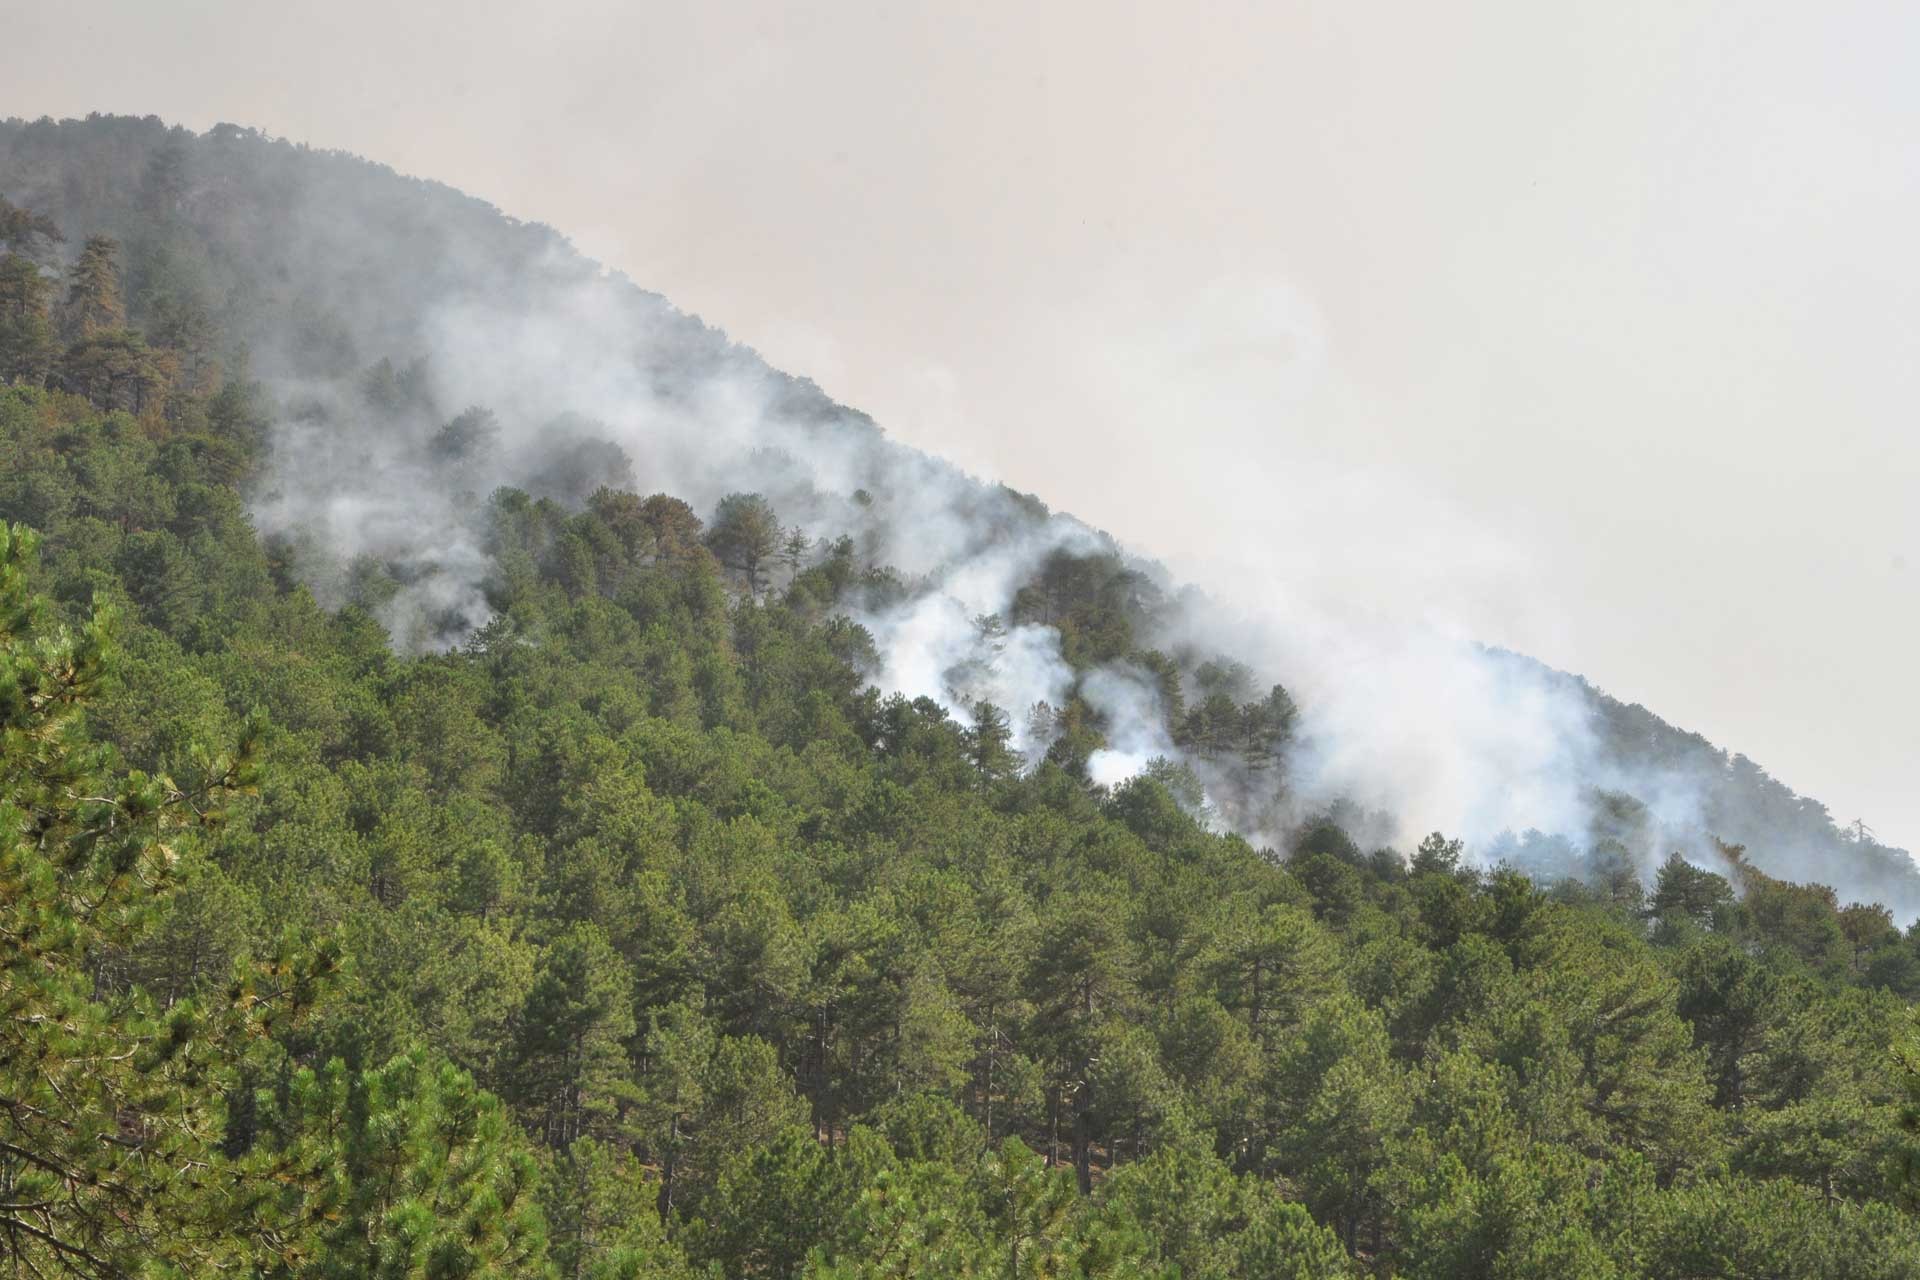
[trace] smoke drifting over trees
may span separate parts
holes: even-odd
[[[1888,1280],[1920,1274],[1914,1215],[1920,966],[1910,862],[1710,745],[1523,657],[1269,603],[1208,601],[1077,520],[887,440],[873,423],[566,249],[456,193],[227,128],[197,138],[145,120],[0,125],[0,975],[0,1256],[26,1273],[624,1277],[965,1275],[1212,1278],[1766,1275],[1788,1280]]]
[[[495,532],[511,493],[608,512],[621,537],[664,558],[707,547],[749,594],[779,588],[837,557],[852,564],[834,601],[872,639],[868,675],[884,692],[931,698],[967,724],[984,703],[1006,715],[1008,748],[1027,767],[1050,755],[1111,786],[1160,759],[1190,774],[1209,820],[1280,850],[1329,812],[1364,842],[1407,848],[1430,829],[1458,834],[1480,863],[1506,859],[1550,877],[1624,860],[1648,879],[1672,851],[1724,870],[1716,841],[1744,846],[1756,867],[1886,904],[1903,920],[1920,914],[1920,877],[1904,854],[1840,832],[1817,803],[1798,797],[1753,765],[1529,660],[1430,633],[1345,628],[1320,617],[1276,615],[1262,602],[1204,600],[1074,518],[888,440],[871,420],[575,252],[552,230],[513,222],[480,201],[343,156],[312,152],[224,125],[202,136],[124,120],[77,147],[48,122],[0,129],[0,173],[9,200],[94,235],[72,251],[61,325],[87,341],[73,385],[108,379],[130,409],[168,377],[128,338],[109,236],[142,237],[177,278],[141,294],[183,334],[207,308],[237,317],[245,352],[195,352],[196,362],[238,361],[275,396],[267,470],[250,496],[254,520],[323,605],[365,604],[401,644],[421,651],[461,644],[493,618],[503,565]],[[673,495],[691,507],[674,518],[643,510],[642,494]],[[20,362],[45,361],[33,334],[16,334]],[[593,552],[566,547],[586,575]]]

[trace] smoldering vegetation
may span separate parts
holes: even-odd
[[[0,126],[0,195],[68,225],[144,241],[142,260],[176,264],[184,303],[221,313],[246,347],[213,354],[271,392],[270,463],[250,495],[254,518],[290,573],[332,608],[354,601],[376,612],[398,643],[421,651],[461,644],[494,617],[504,573],[499,530],[534,503],[598,515],[602,533],[658,558],[702,550],[718,557],[743,597],[766,598],[833,564],[834,596],[810,604],[859,624],[861,673],[886,693],[933,700],[1032,768],[1048,758],[1103,786],[1151,769],[1193,813],[1281,853],[1329,817],[1361,847],[1408,850],[1429,830],[1462,837],[1480,862],[1509,861],[1545,879],[1649,876],[1671,851],[1721,871],[1730,845],[1770,875],[1832,885],[1842,899],[1882,902],[1904,921],[1920,915],[1920,876],[1911,860],[1771,778],[1757,765],[1533,661],[1420,629],[1357,628],[1248,600],[1207,600],[1075,518],[888,439],[871,419],[576,252],[552,229],[513,221],[477,199],[346,156],[309,150],[226,125],[201,135],[127,119],[74,140],[49,121]],[[586,544],[548,547],[594,572]]]

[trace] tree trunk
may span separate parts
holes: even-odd
[[[1091,1085],[1083,1084],[1074,1114],[1073,1137],[1074,1166],[1080,1190],[1083,1195],[1091,1192],[1090,1120],[1091,1098]]]
[[[984,1111],[987,1138],[991,1143],[993,1135],[993,1091],[997,1044],[997,1021],[990,1010],[989,1017],[988,1042],[986,1060]]]
[[[673,1197],[677,1164],[677,1155],[670,1153],[662,1160],[662,1176],[660,1189],[657,1196],[657,1208],[663,1224],[670,1222],[673,1205]]]

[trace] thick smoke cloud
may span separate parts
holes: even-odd
[[[1281,851],[1301,824],[1332,810],[1362,844],[1406,848],[1430,829],[1466,837],[1483,861],[1508,855],[1545,870],[1579,870],[1590,849],[1610,843],[1647,870],[1674,848],[1712,866],[1715,836],[1748,844],[1764,869],[1920,914],[1920,880],[1904,854],[1842,839],[1824,813],[1737,758],[1526,659],[1482,649],[1440,619],[1365,616],[1312,589],[1345,496],[1373,480],[1236,460],[1233,431],[1203,433],[1230,451],[1168,466],[1177,483],[1198,475],[1221,489],[1221,553],[1249,566],[1230,606],[1176,589],[1162,569],[1140,561],[1137,642],[1177,656],[1190,706],[1200,664],[1224,656],[1252,667],[1239,699],[1284,682],[1300,711],[1280,757],[1265,768],[1175,745],[1162,678],[1129,655],[1076,671],[1054,626],[1013,616],[1013,595],[1055,554],[1115,551],[1097,531],[886,438],[872,422],[626,281],[604,275],[545,228],[512,223],[481,202],[344,157],[303,151],[225,126],[198,138],[141,123],[163,135],[83,161],[98,168],[165,152],[169,215],[203,252],[211,287],[245,328],[248,366],[274,400],[270,467],[252,497],[256,519],[324,603],[369,602],[401,644],[422,650],[456,643],[488,617],[487,496],[504,484],[573,505],[602,483],[678,494],[705,517],[727,492],[759,492],[812,539],[851,538],[864,560],[893,567],[905,590],[844,601],[877,642],[875,681],[887,690],[937,699],[964,721],[982,700],[1004,708],[1026,761],[1039,760],[1060,726],[1034,707],[1086,706],[1105,740],[1087,768],[1110,786],[1164,758],[1191,770],[1204,794],[1189,801],[1212,821]],[[1222,287],[1198,315],[1146,317],[1159,347],[1112,341],[1118,306],[1062,321],[1091,335],[1088,376],[1173,423],[1240,413],[1212,372],[1223,358],[1274,368],[1270,413],[1315,393],[1313,367],[1325,354],[1310,308],[1284,289]],[[24,133],[12,141],[10,197],[72,224],[132,238],[152,228],[142,168],[113,181],[75,184]],[[1380,597],[1470,590],[1509,550],[1415,507],[1377,564]],[[1232,507],[1257,502],[1299,507],[1303,534],[1286,546],[1236,545],[1226,529]]]
[[[1051,555],[1113,553],[1111,541],[1063,514],[1039,518],[1015,495],[889,440],[864,419],[796,386],[735,347],[687,347],[686,321],[612,280],[573,276],[562,260],[534,278],[564,281],[510,295],[460,295],[423,308],[415,341],[402,352],[423,362],[402,378],[418,401],[382,413],[354,381],[275,383],[286,411],[274,435],[271,470],[254,507],[262,530],[296,547],[299,567],[325,602],[342,603],[367,560],[390,567],[395,586],[381,613],[399,642],[419,648],[454,643],[485,621],[489,561],[481,519],[486,494],[506,484],[576,504],[602,483],[677,494],[704,515],[729,491],[757,490],[816,543],[850,535],[872,561],[894,567],[910,586],[901,601],[852,611],[873,636],[880,661],[870,677],[885,691],[940,701],[964,724],[982,700],[1008,711],[1016,750],[1033,764],[1051,740],[1036,704],[1058,709],[1076,694],[1098,717],[1107,743],[1087,763],[1093,781],[1115,786],[1160,758],[1188,766],[1201,781],[1209,814],[1259,843],[1282,848],[1299,823],[1337,807],[1361,837],[1405,848],[1432,829],[1463,837],[1484,859],[1515,848],[1516,833],[1572,856],[1616,831],[1608,796],[1625,792],[1647,810],[1625,847],[1648,876],[1671,849],[1718,867],[1699,780],[1673,770],[1628,768],[1608,755],[1590,690],[1554,672],[1431,626],[1391,626],[1292,608],[1279,617],[1235,617],[1213,602],[1177,596],[1157,565],[1134,565],[1170,599],[1146,640],[1176,652],[1250,659],[1260,688],[1277,680],[1295,689],[1302,716],[1274,773],[1250,780],[1238,764],[1180,750],[1153,674],[1126,660],[1075,673],[1052,626],[1008,622],[1015,595]],[[451,467],[440,454],[453,417],[470,404],[487,408],[486,426]]]

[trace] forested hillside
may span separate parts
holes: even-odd
[[[1450,654],[1426,679],[1463,683],[1509,732],[1482,743],[1465,722],[1435,740],[1467,763],[1454,803],[1433,813],[1359,812],[1352,801],[1405,810],[1395,779],[1353,776],[1404,734],[1387,709],[1360,726],[1324,714],[1349,677],[1296,704],[1271,688],[1305,678],[1281,645],[1076,521],[884,439],[870,420],[574,252],[550,229],[513,222],[476,199],[339,154],[310,151],[227,125],[198,136],[151,119],[95,118],[82,122],[0,122],[0,194],[71,236],[63,244],[25,233],[18,255],[55,274],[88,264],[88,237],[115,239],[126,318],[109,312],[39,337],[23,317],[17,369],[136,411],[157,384],[206,392],[228,373],[262,387],[272,425],[241,489],[256,527],[324,607],[363,603],[406,651],[459,644],[496,613],[492,579],[502,572],[480,514],[490,491],[507,486],[577,509],[599,486],[673,493],[706,518],[731,494],[764,498],[718,554],[751,590],[850,537],[863,575],[833,603],[872,634],[878,654],[866,675],[887,691],[932,697],[965,722],[983,698],[1008,713],[1013,745],[1030,766],[1084,720],[1098,721],[1090,772],[1113,783],[1161,755],[1194,769],[1218,824],[1278,848],[1302,825],[1337,809],[1362,843],[1411,843],[1432,826],[1457,827],[1481,866],[1506,858],[1589,878],[1591,855],[1632,861],[1646,880],[1676,847],[1698,865],[1724,871],[1714,841],[1743,845],[1750,862],[1776,876],[1835,885],[1843,898],[1883,902],[1902,923],[1920,915],[1920,870],[1861,825],[1791,791],[1751,762],[1514,654]],[[26,318],[41,287],[20,278],[14,313]]]
[[[1467,847],[1450,833],[1400,841],[1385,818],[1305,789],[1311,709],[1237,656],[1192,642],[1197,603],[1090,529],[885,442],[870,422],[474,200],[228,128],[198,138],[146,120],[0,126],[0,821],[0,1255],[24,1275],[544,1276],[1919,1276],[1910,1001],[1920,994],[1920,937],[1880,907],[1768,873],[1821,860],[1910,916],[1913,867],[1709,744],[1510,655],[1489,659],[1597,709],[1588,827]],[[1655,769],[1695,779],[1697,828],[1680,831],[1622,785]],[[631,397],[646,409],[637,427],[595,418]]]

